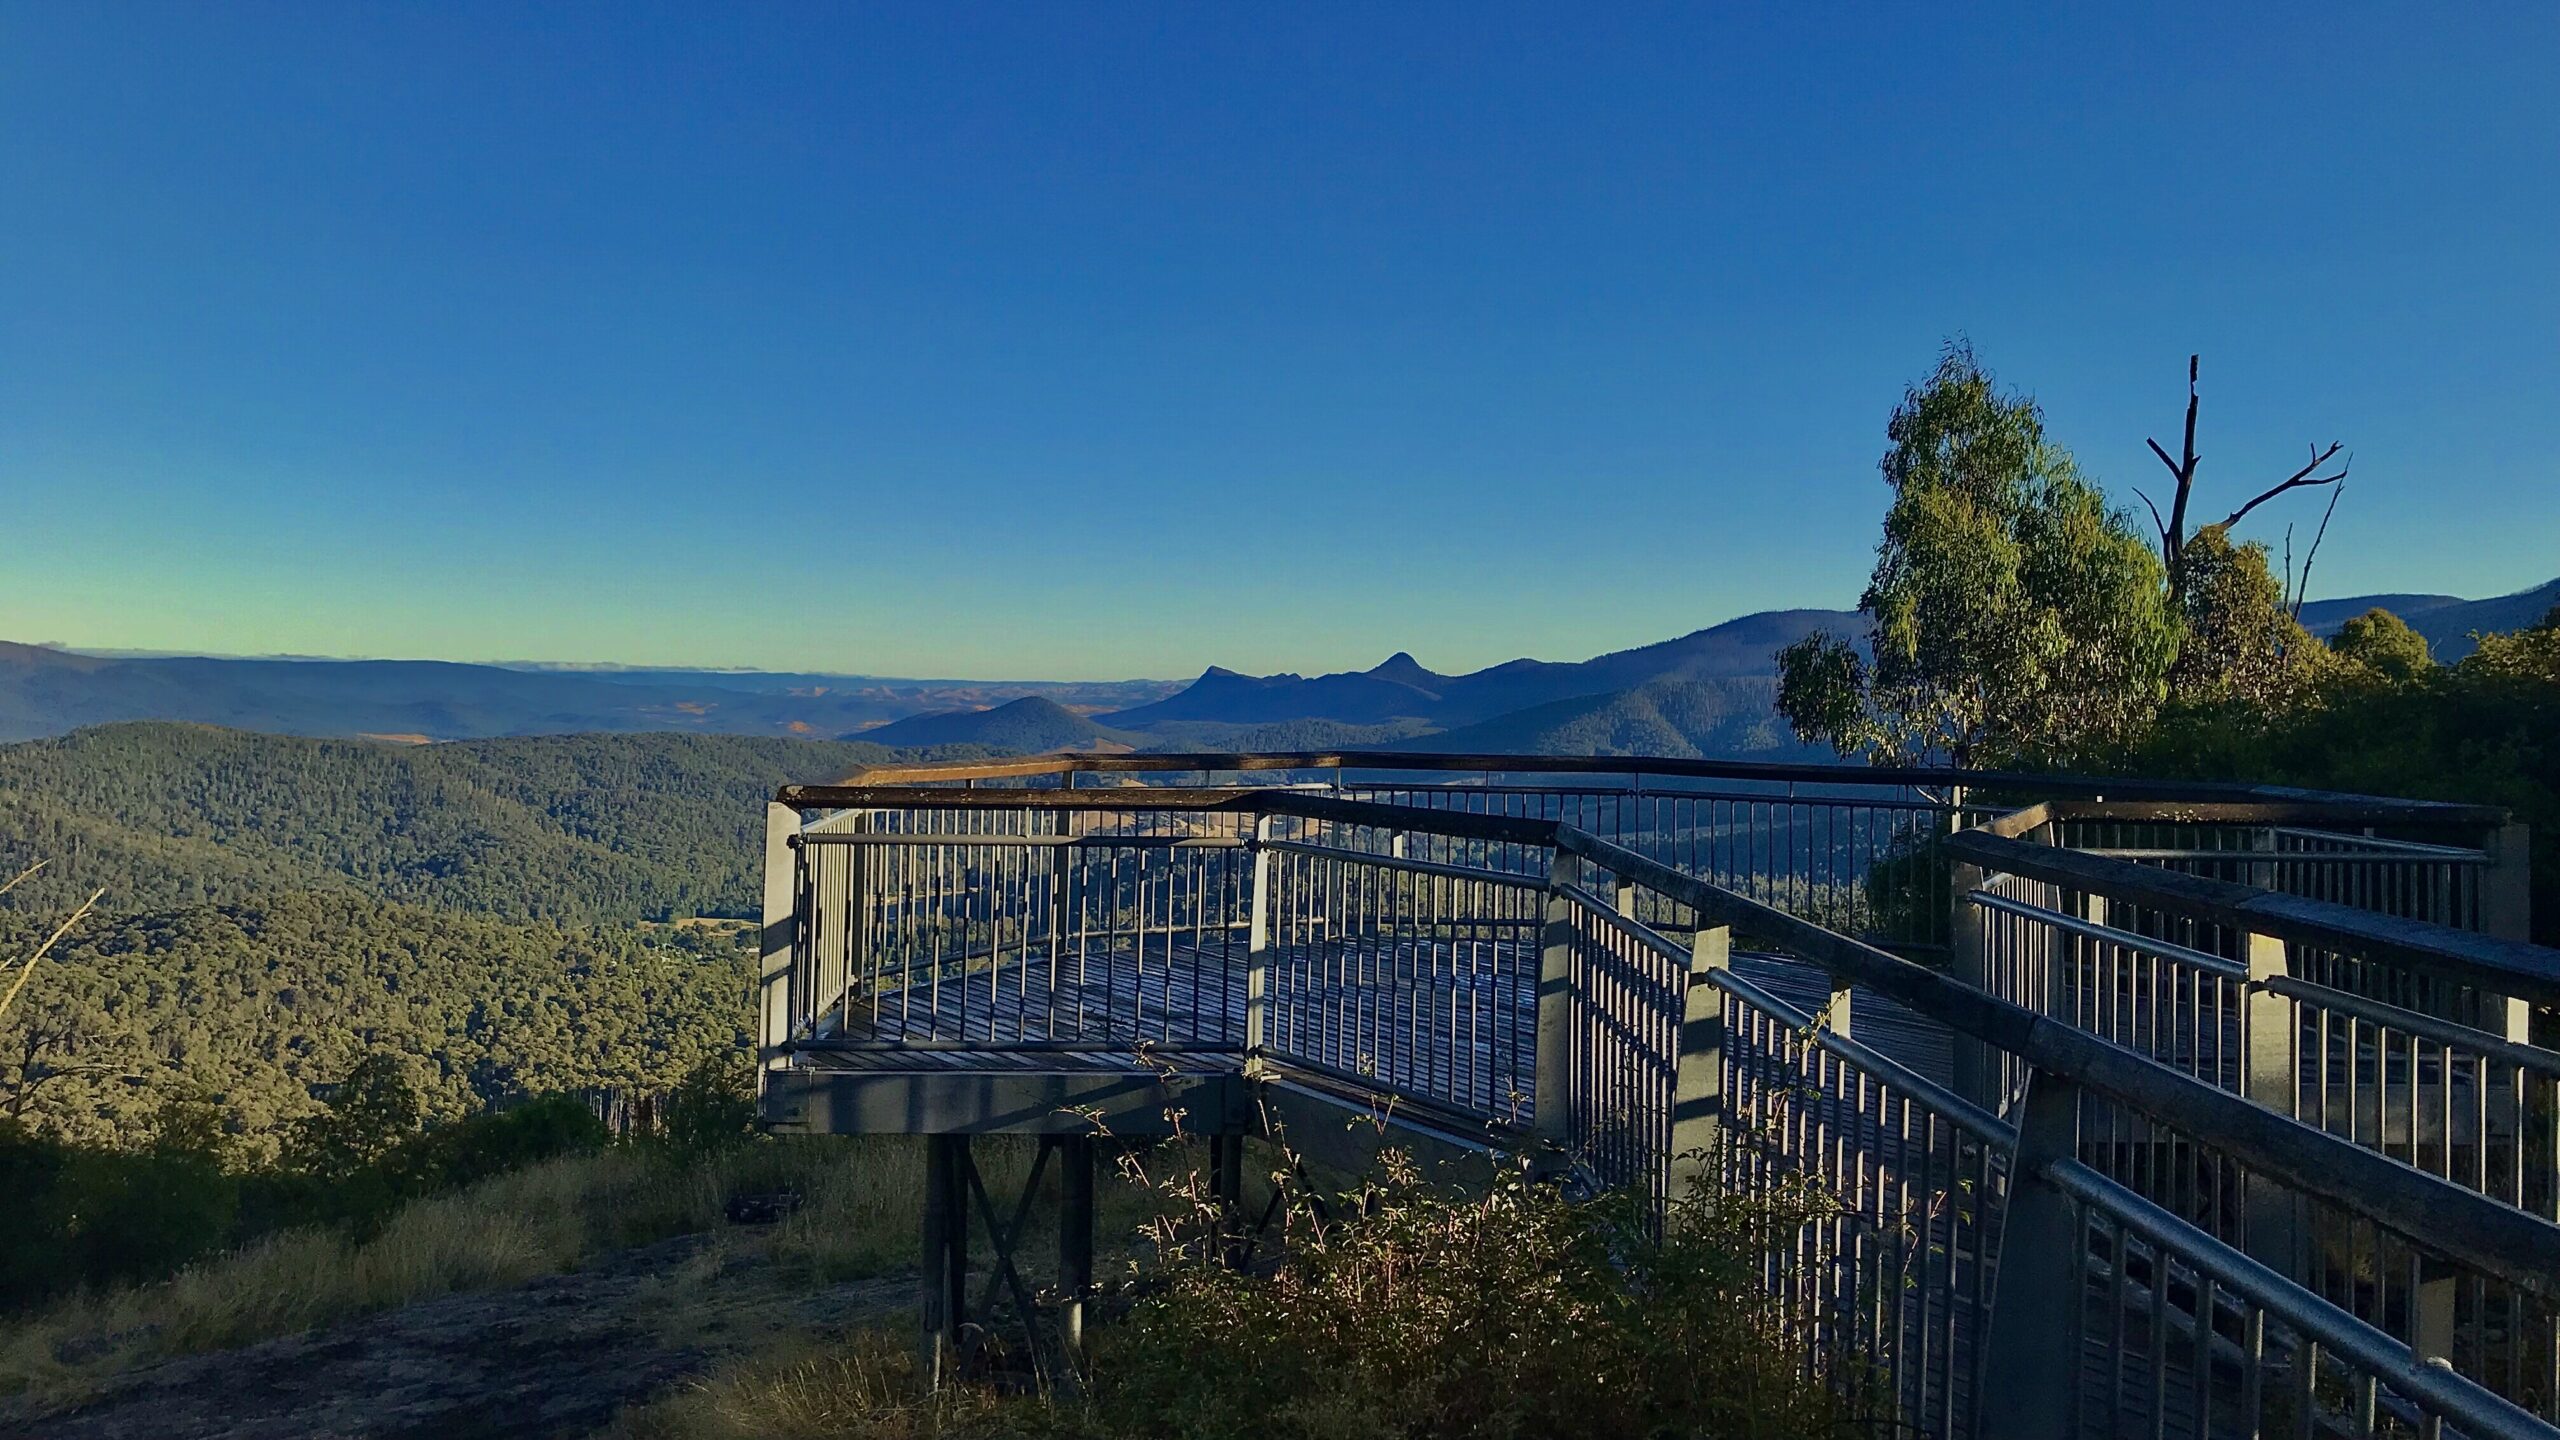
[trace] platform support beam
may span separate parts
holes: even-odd
[[[1057,1141],[1062,1164],[1059,1252],[1060,1324],[1070,1374],[1080,1379],[1084,1375],[1086,1308],[1093,1293],[1095,1221],[1094,1188],[1095,1143],[1090,1137],[1065,1137]]]
[[[1266,815],[1255,818],[1250,851],[1250,891],[1248,917],[1244,1068],[1248,1078],[1260,1078],[1267,1070],[1266,1050],[1270,1039],[1270,965],[1274,922],[1272,876],[1273,855],[1267,846],[1272,837],[1272,818]]]
[[[758,1085],[762,1095],[768,1075],[787,1064],[787,1045],[791,1038],[792,987],[798,928],[801,852],[791,843],[801,829],[801,816],[796,808],[776,803],[766,807],[758,997],[759,1052]]]
[[[1246,1223],[1242,1206],[1242,1178],[1244,1166],[1244,1136],[1239,1132],[1217,1133],[1210,1135],[1211,1190],[1217,1213],[1219,1260],[1229,1268],[1241,1268],[1247,1248]]]
[[[969,1221],[967,1184],[970,1138],[963,1133],[925,1136],[925,1175],[920,1266],[918,1379],[928,1393],[957,1373],[967,1306],[966,1292]]]

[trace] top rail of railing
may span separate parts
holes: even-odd
[[[1634,756],[1580,756],[1345,750],[1281,752],[1064,753],[1014,758],[883,764],[857,770],[831,786],[786,786],[782,803],[826,804],[828,791],[1098,775],[1203,775],[1322,771],[1622,777],[1631,784],[1644,779],[1720,780],[1786,786],[1896,787],[1991,792],[2020,799],[2078,799],[2165,804],[2159,818],[2213,818],[2195,806],[2240,805],[2263,824],[2270,807],[2291,806],[2304,819],[2332,822],[2361,815],[2367,823],[2466,826],[2503,824],[2507,813],[2498,807],[2334,793],[2258,784],[1929,767],[1899,767]]]
[[[2143,865],[2113,856],[2038,844],[1974,829],[1949,836],[1945,848],[1959,862],[2052,883],[2084,894],[2103,895],[2290,942],[2345,951],[2548,1006],[2560,1006],[2560,953],[2531,943],[2229,881]]]

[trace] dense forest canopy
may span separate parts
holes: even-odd
[[[432,1117],[450,1118],[529,1094],[603,1086],[663,1092],[707,1056],[746,1045],[754,945],[746,926],[571,926],[490,919],[342,893],[278,892],[260,899],[111,916],[85,925],[53,953],[0,1029],[0,1110],[76,1140],[110,1144],[139,1137],[172,1098],[212,1104],[253,1152],[271,1146],[276,1128],[320,1109],[319,1093],[374,1053],[398,1057]],[[41,916],[14,911],[0,917],[8,953],[23,954],[40,935]]]
[[[170,1100],[209,1103],[248,1151],[271,1150],[281,1127],[320,1108],[316,1096],[368,1054],[395,1056],[419,1089],[428,1115],[449,1117],[532,1093],[604,1086],[663,1092],[709,1054],[745,1045],[753,943],[743,926],[698,919],[749,916],[758,902],[764,803],[780,784],[829,780],[867,763],[927,754],[866,744],[687,735],[583,735],[416,746],[261,735],[193,725],[133,723],[0,748],[0,879],[41,860],[45,867],[0,900],[0,955],[24,956],[77,900],[103,888],[100,909],[46,959],[0,1025],[0,1111],[82,1142],[137,1143]]]
[[[357,893],[397,902],[498,917],[582,923],[749,915],[757,893],[763,804],[781,784],[823,781],[889,758],[984,753],[970,750],[900,751],[877,745],[724,736],[592,734],[419,745],[274,736],[180,724],[132,723],[0,747],[0,866],[11,872],[41,858],[48,868],[10,899],[22,907],[60,906],[103,886],[107,909],[126,913],[299,890]]]

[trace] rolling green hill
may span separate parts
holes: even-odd
[[[0,746],[0,868],[48,860],[47,870],[11,898],[23,905],[62,905],[103,886],[107,908],[125,913],[302,890],[341,893],[505,919],[591,923],[750,913],[761,859],[761,806],[779,784],[824,780],[905,753],[870,744],[664,734],[559,736],[420,746],[273,736],[187,725],[143,723],[98,727],[55,739]]]
[[[514,1093],[608,1084],[663,1092],[705,1055],[743,1042],[753,945],[748,927],[647,922],[750,914],[757,902],[763,804],[781,783],[831,779],[861,765],[908,754],[875,745],[690,735],[587,735],[419,746],[264,735],[179,724],[124,724],[0,747],[0,869],[46,860],[44,871],[0,900],[0,955],[20,956],[80,897],[103,886],[102,909],[39,969],[0,1029],[0,1107],[81,1139],[124,1144],[171,1098],[211,1099],[234,1128],[254,1136],[317,1107],[310,1087],[334,1081],[364,1052],[402,1055],[442,1113],[457,1113]]]
[[[234,1130],[253,1136],[319,1108],[311,1090],[342,1078],[363,1053],[400,1055],[437,1114],[462,1114],[515,1093],[609,1085],[664,1092],[704,1056],[745,1043],[753,944],[746,927],[566,926],[502,921],[345,893],[276,892],[254,900],[112,916],[86,924],[48,960],[0,1031],[0,1108],[79,1140],[121,1146],[149,1133],[149,1119],[171,1098],[213,1102]],[[0,910],[0,942],[19,955],[38,938],[49,915]]]

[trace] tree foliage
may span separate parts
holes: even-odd
[[[2414,653],[2388,625],[2368,619],[2360,637],[2342,646],[2342,661],[2297,692],[2271,699],[2240,696],[2170,709],[2153,732],[2118,758],[2119,768],[2131,773],[2278,783],[2344,791],[2507,806],[2532,829],[2533,914],[2537,940],[2560,944],[2560,609],[2536,627],[2508,635],[2480,635],[2475,652],[2453,666],[2416,665],[2399,674],[2363,659],[2372,651],[2406,660]]]
[[[752,943],[747,927],[520,925],[350,895],[303,893],[95,920],[63,945],[0,1028],[0,1105],[69,1138],[105,1143],[139,1130],[169,1094],[182,1093],[220,1106],[229,1128],[254,1150],[303,1145],[310,1155],[371,1153],[339,1123],[319,1134],[295,1128],[328,1108],[313,1095],[359,1067],[393,1065],[415,1090],[420,1120],[450,1119],[533,1092],[610,1086],[647,1094],[668,1091],[703,1059],[746,1044]],[[0,939],[24,936],[40,918],[0,910]]]
[[[2389,683],[2400,684],[2415,680],[2436,666],[2427,640],[2390,611],[2377,607],[2345,621],[2327,643],[2332,653],[2344,663]]]
[[[918,753],[868,745],[727,736],[587,734],[416,746],[264,735],[193,725],[130,722],[0,747],[0,869],[47,859],[51,863],[9,903],[59,912],[102,885],[107,908],[127,913],[253,899],[284,889],[344,893],[520,921],[589,923],[752,915],[758,902],[764,804],[781,784],[831,781],[861,765]]]
[[[1941,758],[1960,764],[2067,760],[2121,744],[2139,730],[2160,700],[2177,643],[2159,558],[2045,434],[2040,410],[2029,397],[2001,392],[1967,345],[1956,344],[1927,382],[1908,391],[1889,424],[1882,474],[1893,493],[1873,575],[1860,603],[1871,624],[1864,651],[1841,637],[1818,633],[1781,652],[1778,708],[1801,737],[1886,763]]]
[[[2186,581],[2180,600],[2182,639],[2170,689],[2182,704],[2281,704],[2299,695],[2322,676],[2330,654],[2299,624],[2271,567],[2268,549],[2257,541],[2235,545],[2221,527],[2209,527],[2188,538],[2181,552]]]

